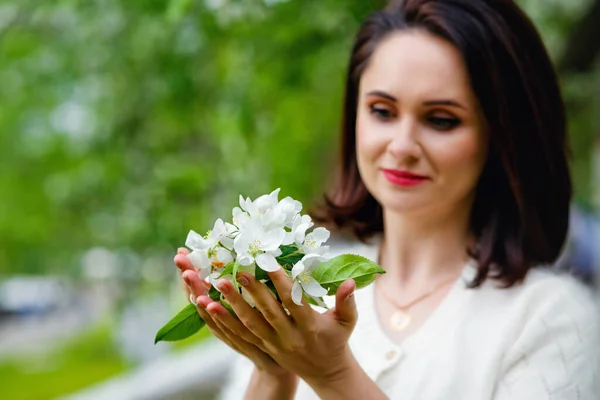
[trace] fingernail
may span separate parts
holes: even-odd
[[[351,300],[354,296],[354,291],[350,293],[346,298],[346,300]]]
[[[215,315],[213,316],[217,316],[219,315],[218,313],[218,309],[211,309],[209,310],[208,310],[210,314]]]
[[[237,278],[237,282],[243,286],[248,286],[249,284],[249,280],[245,277],[242,275]]]
[[[219,291],[223,294],[227,295],[229,292],[229,287],[224,283],[226,282],[219,281],[216,286]]]

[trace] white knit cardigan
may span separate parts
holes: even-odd
[[[478,289],[467,289],[465,282],[470,281],[476,272],[475,267],[467,266],[448,294],[420,328],[397,345],[383,331],[375,311],[373,285],[358,291],[355,295],[360,318],[349,342],[355,356],[367,375],[393,400],[600,400],[600,313],[591,291],[573,277],[550,270],[537,268],[531,270],[523,284],[507,289],[500,289],[489,279]],[[253,367],[249,361],[240,356],[221,395],[222,400],[242,399]],[[360,254],[375,261],[378,257],[378,246],[353,243],[335,248],[337,254],[348,253]],[[302,400],[319,399],[309,386],[301,381],[295,399]]]

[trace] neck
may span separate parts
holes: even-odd
[[[459,274],[469,258],[466,250],[472,242],[472,238],[469,232],[469,218],[470,206],[458,211],[456,209],[445,213],[435,213],[415,215],[392,212],[384,209],[384,235],[382,239],[380,251],[380,263],[387,271],[385,278],[398,289],[409,287],[428,287]]]

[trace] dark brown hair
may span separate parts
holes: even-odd
[[[372,14],[361,26],[354,43],[348,70],[342,127],[339,169],[332,192],[325,196],[325,202],[314,214],[315,220],[343,230],[348,229],[362,241],[383,229],[382,208],[367,190],[359,174],[356,157],[355,125],[357,114],[359,82],[371,55],[384,37],[399,30],[420,29],[442,38],[453,44],[461,53],[490,135],[489,154],[477,187],[470,222],[472,232],[478,239],[477,247],[466,250],[478,261],[478,272],[470,287],[478,287],[489,276],[500,280],[505,288],[522,281],[531,267],[554,262],[560,253],[566,237],[572,186],[569,172],[565,112],[555,72],[543,43],[533,24],[512,0],[406,0],[392,2],[383,10]]]

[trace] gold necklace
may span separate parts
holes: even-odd
[[[431,295],[444,286],[451,282],[456,280],[458,278],[454,277],[451,279],[447,280],[430,290],[430,291],[403,305],[399,305],[389,296],[385,292],[381,287],[381,292],[390,303],[398,309],[390,316],[390,325],[393,330],[399,332],[407,328],[411,321],[410,308],[415,304],[421,301]]]

